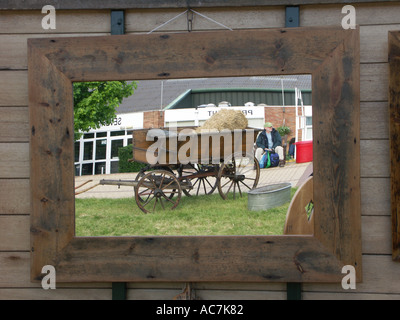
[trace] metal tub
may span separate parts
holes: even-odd
[[[276,184],[269,185],[254,189],[248,192],[248,209],[252,211],[265,210],[276,207],[280,206],[290,201],[291,195],[291,183],[280,183]]]

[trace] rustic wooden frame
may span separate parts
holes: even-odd
[[[400,65],[400,31],[391,31],[388,35],[388,44],[389,48],[388,52],[389,58],[389,133],[390,147],[391,197],[392,233],[392,257],[394,261],[400,262],[400,121]]]
[[[354,265],[357,271],[357,280],[361,281],[361,257],[359,121],[359,29],[347,30],[336,27],[301,28],[118,36],[32,39],[28,39],[29,99],[31,137],[31,279],[36,282],[42,278],[41,270],[44,265],[54,265],[57,282],[120,281],[174,281],[325,282],[337,282],[342,280],[342,265]],[[311,236],[207,236],[75,237],[74,207],[73,120],[72,81],[185,78],[194,77],[252,76],[312,73],[314,148],[314,172],[315,234]]]

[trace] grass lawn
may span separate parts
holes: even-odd
[[[182,196],[179,205],[173,210],[160,210],[154,213],[145,214],[137,206],[134,198],[108,199],[76,199],[76,236],[98,236],[159,235],[278,235],[282,234],[289,202],[282,206],[265,211],[248,211],[247,206],[247,194],[237,200],[223,200],[216,191],[215,194],[190,197]],[[292,197],[296,190],[292,187]]]

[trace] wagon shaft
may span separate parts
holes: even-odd
[[[100,185],[108,185],[127,186],[131,186],[135,187],[136,186],[138,182],[133,180],[113,180],[103,179],[99,181]]]
[[[132,180],[113,180],[103,179],[98,183],[101,185],[110,185],[125,186],[129,186],[136,187],[138,183],[138,181]],[[162,189],[177,189],[178,187],[176,182],[171,179],[165,179],[163,183],[163,185]],[[146,188],[153,189],[158,188],[160,181],[159,177],[156,177],[155,181],[153,182],[143,182],[143,186],[148,187]],[[191,189],[192,187],[190,181],[181,181],[180,185],[182,189]]]

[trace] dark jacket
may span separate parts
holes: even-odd
[[[268,148],[268,139],[266,134],[266,130],[264,129],[259,135],[257,138],[256,143],[257,147],[263,149]],[[273,128],[271,133],[272,139],[272,143],[273,143],[272,147],[274,150],[277,146],[281,146],[282,144],[282,140],[280,135],[278,131],[274,128]]]

